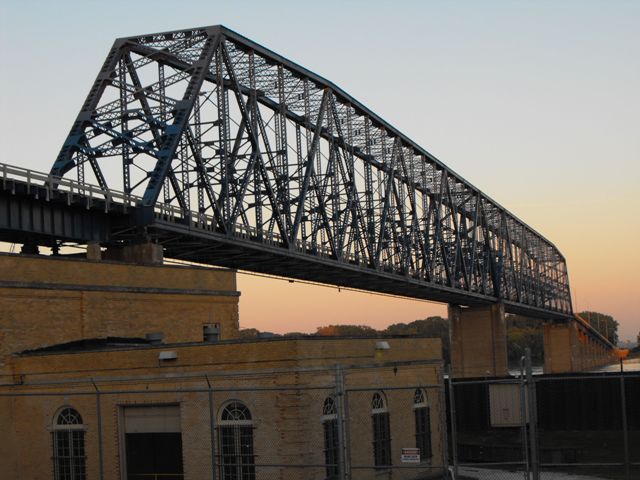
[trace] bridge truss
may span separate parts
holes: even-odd
[[[164,244],[167,256],[389,293],[471,305],[503,300],[508,310],[551,318],[563,318],[572,313],[565,259],[552,244],[416,144],[330,82],[222,26],[217,26],[119,39],[114,43],[50,172],[50,177],[97,185],[104,192],[118,190],[148,213],[143,234]],[[131,241],[132,237],[113,235],[109,241]]]

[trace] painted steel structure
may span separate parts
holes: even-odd
[[[221,25],[118,39],[113,45],[50,172],[51,186],[69,178],[81,185],[94,184],[104,192],[119,191],[144,214],[137,214],[136,234],[164,244],[167,256],[401,295],[472,305],[503,301],[507,310],[548,318],[569,318],[572,310],[565,259],[554,245],[334,84]],[[134,238],[114,235],[112,241]]]

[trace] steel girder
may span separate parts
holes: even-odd
[[[471,297],[477,295],[541,311],[570,314],[572,310],[565,260],[555,246],[393,127],[330,82],[222,26],[217,26],[119,39],[114,44],[50,172],[55,177],[76,175],[78,180],[140,197],[142,205],[163,212],[177,212],[190,226],[234,238],[296,252],[395,276],[399,282],[410,279],[428,287],[443,288]]]

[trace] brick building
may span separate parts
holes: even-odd
[[[441,476],[445,456],[441,347],[438,338],[361,338],[281,337],[250,340],[238,339],[238,297],[234,271],[187,266],[144,265],[79,259],[0,254],[0,428],[6,441],[0,442],[0,470],[2,479],[129,479],[251,479],[426,478]]]

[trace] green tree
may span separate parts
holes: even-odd
[[[424,319],[415,321],[408,323],[399,323],[393,324],[381,331],[376,330],[368,326],[362,325],[330,325],[317,328],[316,336],[342,336],[365,337],[371,337],[379,335],[408,336],[420,336],[438,338],[442,339],[443,352],[442,352],[445,363],[449,363],[450,359],[449,350],[449,324],[448,320],[439,316],[434,316]]]
[[[260,331],[254,328],[245,328],[239,330],[239,337],[242,339],[250,339],[259,337]]]
[[[329,326],[318,327],[315,335],[320,336],[341,336],[364,337],[372,337],[380,333],[371,327],[364,325],[327,325]]]
[[[449,321],[439,316],[433,316],[425,319],[413,321],[407,324],[403,323],[399,323],[393,324],[388,327],[382,333],[390,335],[411,335],[440,338],[442,342],[443,351],[442,353],[445,363],[450,363]]]
[[[507,352],[509,365],[515,367],[519,365],[521,357],[523,356],[527,347],[531,350],[531,357],[533,365],[540,365],[544,363],[544,353],[542,323],[540,319],[535,319],[520,315],[509,315],[506,317],[507,325]]]
[[[612,316],[597,312],[585,311],[578,314],[602,335],[610,341],[613,345],[617,345],[618,341],[618,334],[617,332],[619,324]]]

